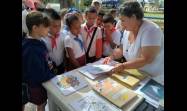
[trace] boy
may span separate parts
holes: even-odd
[[[117,22],[116,18],[117,16],[117,10],[116,9],[112,9],[111,8],[110,13],[113,17],[114,19],[114,24],[113,22],[114,28],[116,26]]]
[[[105,57],[111,55],[112,52],[114,48],[115,48],[120,45],[120,40],[121,34],[119,30],[116,30],[113,24],[114,23],[114,19],[112,15],[108,14],[103,17],[104,28],[104,32],[103,36],[104,34],[103,40],[104,44],[103,42],[103,57]]]
[[[22,78],[22,82],[26,84],[27,84],[29,91],[29,95],[30,97],[28,101],[32,103],[37,105],[37,111],[45,111],[45,107],[47,100],[47,94],[45,89],[43,88],[42,83],[47,81],[54,77],[55,75],[50,71],[49,66],[49,59],[47,54],[47,49],[44,43],[41,39],[43,37],[47,36],[49,29],[49,21],[48,17],[40,12],[34,11],[35,12],[30,12],[26,17],[26,24],[28,28],[29,33],[28,37],[23,40],[22,43],[22,74],[23,74]],[[24,111],[24,104],[22,108]]]
[[[103,25],[103,17],[105,14],[106,13],[102,10],[100,10],[97,16],[97,22],[96,22],[98,27],[102,28],[101,29],[102,31]]]
[[[100,58],[102,55],[102,35],[101,30],[100,28],[96,26],[97,12],[95,8],[93,7],[88,8],[85,12],[85,17],[86,21],[85,23],[81,25],[81,34],[83,38],[84,43],[86,51],[86,55],[87,63],[93,62]]]
[[[64,71],[64,36],[61,32],[60,34],[61,24],[61,18],[59,14],[53,9],[47,9],[43,11],[45,12],[43,13],[46,13],[49,17],[50,18],[50,22],[49,33],[47,37],[43,39],[46,44],[47,48],[49,52],[49,55],[53,62],[54,68],[54,73],[58,75],[63,73]]]

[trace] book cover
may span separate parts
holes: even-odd
[[[106,98],[110,101],[117,106],[121,108],[122,107],[130,101],[137,96],[137,94],[133,92],[133,91],[129,89],[117,82],[110,78],[107,78],[99,82],[94,85],[93,84],[93,89],[98,92],[98,93]]]
[[[122,111],[122,110],[113,105],[109,102],[105,100],[103,99],[105,98],[102,98],[93,91],[92,90],[90,91],[86,94],[80,98],[75,100],[71,103],[70,104],[74,110],[79,111]]]
[[[125,74],[131,75],[141,80],[145,79],[148,75],[148,74],[140,70],[136,69],[126,69],[122,72]]]
[[[140,80],[130,75],[129,75],[122,73],[116,73],[112,75],[112,78],[118,81],[127,87],[132,89],[138,85],[140,81]]]
[[[52,81],[55,85],[56,86],[57,86],[64,95],[68,95],[71,94],[76,91],[82,88],[87,86],[88,84],[84,79],[79,77],[76,73],[71,72],[67,72],[67,73],[62,74],[64,75],[59,75],[52,79]]]
[[[164,106],[164,87],[159,83],[152,79],[145,85],[145,86],[140,89],[140,91],[152,99],[159,103],[160,103],[160,105]]]

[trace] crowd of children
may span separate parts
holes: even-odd
[[[24,111],[24,106],[28,101],[33,103],[37,105],[37,111],[44,111],[46,103],[47,97],[46,90],[42,87],[42,83],[52,78],[56,75],[64,73],[65,71],[69,71],[77,68],[83,66],[88,63],[93,62],[103,57],[111,55],[113,49],[120,45],[120,40],[122,36],[119,29],[115,28],[118,22],[115,18],[117,13],[116,10],[112,10],[108,13],[104,12],[101,7],[101,3],[97,0],[93,0],[92,6],[85,11],[84,15],[78,10],[74,8],[62,9],[59,13],[52,9],[40,8],[33,8],[28,5],[25,5],[22,10],[22,27],[23,25],[22,33],[23,31],[22,40],[22,58],[23,66],[22,70],[23,74],[23,83],[27,85],[29,93],[29,98],[23,102],[23,109]]]

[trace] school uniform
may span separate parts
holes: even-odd
[[[56,74],[60,74],[64,72],[64,51],[65,53],[64,48],[64,39],[65,35],[61,33],[56,34],[55,36],[53,36],[50,34],[48,34],[48,37],[43,38],[44,41],[48,50],[50,58],[51,58],[55,65],[57,69],[57,70]]]
[[[69,33],[65,38],[64,41],[65,48],[71,48],[73,51],[75,58],[79,63],[82,67],[83,66],[86,64],[85,51],[84,45],[83,43],[82,36],[79,34],[77,37],[70,32]],[[75,67],[73,67],[74,65],[70,63],[68,64],[69,66],[68,65],[69,69],[70,70],[71,70]],[[66,55],[68,59],[69,57],[67,50],[66,49]]]
[[[88,48],[91,41],[91,39],[93,36],[94,31],[97,27],[97,29],[94,36],[90,49],[87,55],[88,55],[87,62],[93,62],[97,59],[95,58],[100,58],[102,55],[102,36],[101,29],[95,25],[94,25],[88,29],[87,25],[85,24],[87,23],[85,23],[81,25],[81,34],[83,38],[83,41],[85,45],[86,53],[88,50]]]
[[[111,44],[111,41],[108,40],[104,31],[103,34],[104,32],[103,37],[104,35],[103,39],[104,37],[103,44],[103,55],[104,57],[109,56],[112,54],[113,50],[113,49],[110,44]],[[112,42],[116,44],[118,47],[120,44],[121,32],[118,30],[114,28],[112,30],[112,36],[111,34],[112,39],[111,37]]]

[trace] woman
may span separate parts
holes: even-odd
[[[106,64],[108,60],[113,59],[117,59],[123,56],[126,58],[127,62],[121,63],[122,64],[117,64],[113,71],[116,72],[121,71],[125,69],[139,69],[144,71],[148,73],[159,82],[163,84],[164,84],[164,38],[163,33],[159,27],[159,26],[152,22],[147,20],[143,19],[143,11],[141,8],[139,3],[134,1],[129,1],[131,2],[126,2],[120,10],[120,15],[121,25],[126,29],[123,34],[123,46],[113,51],[113,54],[105,59]]]

